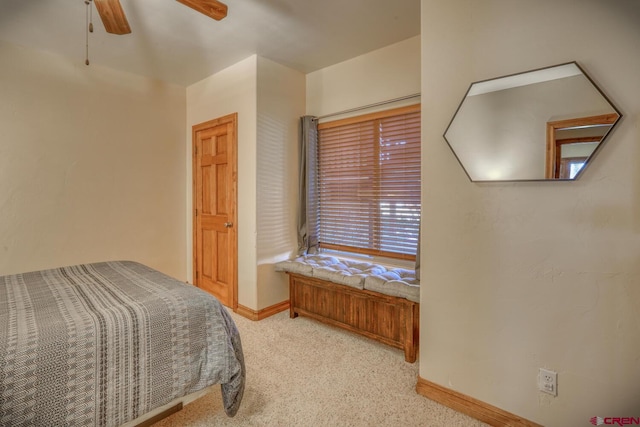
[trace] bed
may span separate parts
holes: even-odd
[[[245,370],[240,336],[232,319],[217,299],[195,287],[178,281],[141,264],[128,261],[118,261],[79,265],[0,277],[0,425],[36,425],[119,426],[145,419],[145,415],[185,397],[193,396],[216,384],[220,384],[225,413],[235,415],[243,397]]]

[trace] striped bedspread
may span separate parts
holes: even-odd
[[[215,384],[221,384],[224,407],[229,416],[235,415],[242,399],[245,378],[244,361],[239,334],[233,321],[218,300],[193,286],[182,283],[146,266],[132,262],[104,262],[0,277],[0,426],[119,426],[173,400]]]

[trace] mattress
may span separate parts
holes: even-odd
[[[117,261],[73,266],[0,277],[0,425],[23,426],[39,425],[118,426],[135,419],[167,403],[215,384],[220,384],[224,408],[228,416],[234,416],[244,395],[245,369],[240,336],[232,319],[217,299],[195,287],[178,281],[141,264],[128,261]]]

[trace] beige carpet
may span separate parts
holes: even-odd
[[[419,362],[412,364],[405,363],[403,352],[357,335],[304,318],[290,319],[287,310],[257,323],[232,313],[241,335],[247,368],[247,381],[243,401],[237,415],[229,419],[222,409],[219,389],[185,407],[182,411],[156,423],[155,427],[176,426],[442,426],[484,426],[485,424],[424,398],[415,392]]]

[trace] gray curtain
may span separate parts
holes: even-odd
[[[318,207],[317,184],[317,143],[318,139],[317,122],[317,118],[312,116],[301,116],[300,137],[299,180],[298,217],[298,255],[314,254],[318,252]]]
[[[420,279],[420,255],[421,249],[420,251],[421,239],[421,225],[420,223],[419,229],[418,242],[416,251],[415,270],[416,279],[419,281]]]

